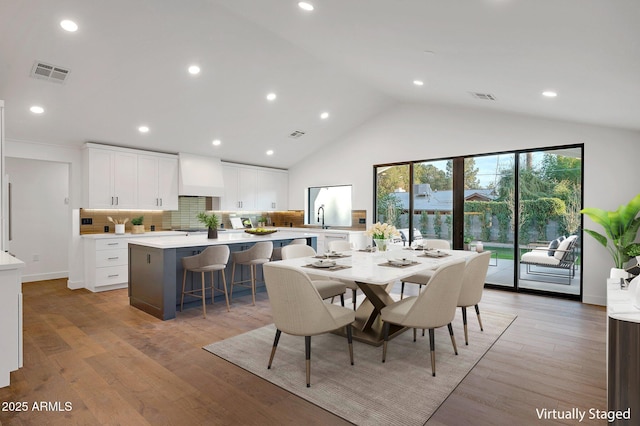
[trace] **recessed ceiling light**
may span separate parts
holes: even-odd
[[[419,86],[423,86],[424,84],[424,82],[420,80],[414,80],[413,83],[414,85]]]
[[[212,141],[212,144],[215,146],[217,146],[221,145],[221,141],[218,139],[216,139]]]
[[[270,101],[274,101],[277,97],[278,96],[274,93],[269,93],[266,97],[267,100]]]
[[[266,155],[270,156],[274,154],[274,151],[272,150],[267,150],[266,153]]]
[[[200,67],[196,65],[192,65],[188,67],[188,72],[193,75],[196,75],[200,73]]]
[[[60,22],[60,26],[65,30],[69,32],[73,32],[77,31],[78,27],[78,25],[74,22],[70,20],[63,20]]]
[[[542,95],[546,97],[557,97],[557,92],[553,91],[545,91],[541,93],[543,94]]]
[[[41,114],[44,112],[44,108],[39,106],[32,106],[31,108],[30,106],[30,111],[33,113],[37,114]]]
[[[329,113],[327,112],[323,112],[322,114],[321,112],[320,118],[323,119],[323,120],[328,118],[329,117]]]
[[[138,128],[139,132],[144,133],[150,132],[148,131],[150,130],[148,126],[141,126],[139,127]]]
[[[301,2],[303,1],[299,2],[298,1],[298,6],[302,9],[306,11],[312,11],[314,10],[314,6],[311,4],[307,2]]]

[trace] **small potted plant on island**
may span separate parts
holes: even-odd
[[[206,225],[208,229],[208,239],[214,239],[218,238],[218,232],[219,220],[217,216],[213,213],[209,215],[204,212],[202,212],[197,215],[197,219],[202,223]]]
[[[131,233],[134,234],[141,234],[145,232],[145,229],[143,224],[144,216],[134,218],[131,220],[132,226],[133,224]]]

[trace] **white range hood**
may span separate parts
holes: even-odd
[[[224,188],[222,166],[219,158],[179,153],[179,195],[190,196],[203,196],[220,197],[224,195]]]

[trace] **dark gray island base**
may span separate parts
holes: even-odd
[[[228,245],[231,252],[243,251],[260,241],[273,241],[274,248],[283,246],[298,238],[307,238],[307,244],[316,248],[317,238],[314,234],[279,232],[265,236],[256,236],[243,233],[220,233],[218,239],[207,239],[205,235],[197,235],[149,239],[149,241],[129,241],[129,297],[131,305],[162,320],[174,319],[180,303],[183,274],[181,258],[197,254],[212,245]],[[200,288],[200,275],[188,274],[187,275],[186,289]],[[236,266],[236,280],[244,280],[249,278],[249,267]],[[193,298],[186,295],[185,300],[185,308],[202,304],[200,299]],[[234,298],[250,293],[250,289],[237,286],[234,290]],[[232,263],[230,259],[225,272],[229,291],[232,275]],[[217,271],[215,279],[216,287],[221,288],[221,274]],[[224,294],[217,294],[213,300],[224,304]],[[258,283],[256,291],[264,291],[264,283]],[[207,283],[210,278],[210,274],[206,274]],[[258,279],[262,279],[260,270]]]

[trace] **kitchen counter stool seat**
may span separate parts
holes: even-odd
[[[254,244],[253,246],[246,250],[232,253],[232,259],[233,263],[232,270],[232,279],[230,293],[230,297],[232,298],[234,285],[251,288],[252,294],[252,302],[255,306],[256,280],[257,265],[262,265],[270,261],[273,251],[273,243],[270,241],[262,241]],[[250,278],[246,280],[235,281],[236,265],[244,265],[250,267]]]
[[[213,304],[214,300],[215,291],[224,292],[228,312],[230,310],[229,299],[226,282],[225,270],[229,257],[230,251],[229,247],[225,245],[208,247],[199,254],[182,258],[183,274],[182,292],[181,297],[180,312],[183,308],[185,294],[202,299],[203,316],[206,318],[206,290],[211,288],[211,298]],[[186,290],[186,279],[188,271],[201,274],[201,288],[198,289]],[[216,288],[214,284],[214,272],[220,271],[222,280],[222,289]],[[211,287],[206,287],[205,272],[211,272]]]

